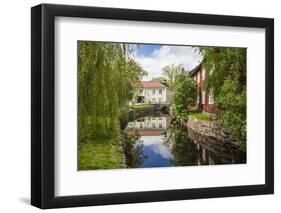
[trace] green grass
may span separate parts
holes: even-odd
[[[201,113],[197,108],[191,107],[193,108],[189,108],[189,112],[190,114],[195,113],[193,114],[197,113]]]
[[[79,144],[78,162],[78,166],[79,170],[86,170],[103,169],[107,169],[124,168],[125,166],[123,162],[121,147],[119,145],[118,141],[109,140],[107,141],[97,141],[93,140],[86,143],[82,144]]]
[[[210,115],[205,113],[200,112],[196,110],[190,110],[190,112],[189,112],[191,117],[198,119],[198,120],[211,121],[210,119]]]
[[[132,109],[144,109],[152,107],[152,105],[150,104],[134,104],[136,105],[132,105],[131,108]]]

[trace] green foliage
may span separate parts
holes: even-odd
[[[119,141],[117,140],[106,140],[100,141],[92,140],[88,143],[80,143],[79,145],[78,166],[78,170],[82,170],[105,169],[109,169],[120,168],[124,167],[122,151],[121,147],[119,145]]]
[[[110,139],[117,138],[119,134],[119,118],[122,110],[126,110],[127,105],[127,101],[131,99],[133,92],[132,84],[140,81],[141,77],[146,74],[139,65],[132,59],[128,57],[128,52],[130,52],[130,46],[124,44],[116,43],[91,42],[85,41],[78,41],[78,118],[79,142],[84,143],[94,140],[105,139]]]
[[[166,82],[166,78],[162,76],[160,76],[152,78],[152,81],[155,81]]]
[[[122,143],[125,157],[126,163],[127,168],[136,168],[140,165],[141,165],[143,161],[148,157],[144,155],[143,146],[144,148],[143,141],[140,140],[140,136],[137,136],[133,134],[130,135],[124,131],[122,135]]]
[[[221,93],[218,97],[218,102],[220,106],[222,106],[220,115],[223,123],[231,132],[241,145],[241,149],[246,150],[246,125],[247,127],[246,116],[246,85],[242,91],[241,90],[238,83],[230,79],[226,79],[221,89]]]
[[[203,64],[208,71],[205,81],[205,89],[212,92],[214,97],[215,102],[218,106],[220,117],[223,123],[231,132],[241,144],[241,148],[245,150],[246,136],[246,48],[201,48],[201,52],[204,57]]]
[[[210,119],[210,115],[200,112],[196,111],[197,112],[190,112],[190,115],[194,118],[199,119],[197,120],[211,121]]]
[[[172,153],[174,157],[173,160],[173,164],[176,166],[183,166],[196,165],[198,156],[198,152],[196,146],[196,144],[192,141],[191,140],[188,135],[188,131],[184,128],[178,124],[172,124],[170,127],[172,132],[171,137],[166,140],[166,143],[172,145]]]
[[[168,85],[171,92],[175,91],[174,90],[176,78],[179,74],[181,74],[182,69],[180,65],[176,65],[172,64],[172,65],[167,66],[162,69],[164,78],[165,78],[167,82],[167,86]]]
[[[196,86],[193,80],[189,77],[185,75],[181,74],[176,77],[175,81],[173,99],[173,113],[174,111],[176,117],[185,120],[188,118],[188,105],[194,103],[196,99],[197,95],[197,91]]]
[[[153,105],[151,104],[134,104],[136,105],[132,105],[131,108],[132,109],[145,109],[153,107]]]
[[[208,71],[205,81],[205,88],[207,91],[212,90],[214,97],[215,98],[219,96],[221,92],[222,87],[226,79],[231,79],[235,81],[242,87],[246,85],[246,48],[201,48],[201,52],[203,53],[204,58],[203,62],[204,66]]]

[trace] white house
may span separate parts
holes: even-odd
[[[141,81],[141,88],[139,88],[136,96],[135,97],[135,102],[138,103],[169,103],[170,101],[170,97],[169,93],[170,93],[168,89],[165,85],[158,81]]]

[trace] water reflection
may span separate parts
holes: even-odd
[[[149,167],[163,167],[172,166],[173,156],[171,151],[172,147],[170,145],[163,143],[163,140],[161,140],[161,136],[142,136],[143,143],[144,147],[143,151],[147,157],[142,163],[140,167],[144,168]]]
[[[176,166],[181,166],[196,165],[197,159],[198,159],[198,155],[196,145],[188,136],[188,132],[180,126],[176,124],[172,124],[168,130],[167,133],[168,137],[167,138],[164,142],[168,144],[171,144],[172,148],[172,153],[174,157],[173,161],[173,165]]]
[[[123,133],[123,146],[127,168],[139,168],[158,167],[181,166],[201,165],[222,164],[245,163],[245,155],[232,145],[220,142],[212,138],[202,136],[191,130],[188,130],[175,123],[171,123],[171,118],[172,117],[158,114],[142,118],[129,122]]]
[[[146,157],[144,154],[143,147],[143,143],[140,139],[140,137],[134,134],[128,134],[128,132],[124,131],[122,135],[122,141],[123,149],[125,157],[126,165],[129,168],[136,168],[140,166]]]

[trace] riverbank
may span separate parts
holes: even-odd
[[[223,127],[222,125],[215,121],[205,120],[200,120],[195,117],[191,116],[189,116],[188,121],[183,123],[184,126],[204,136],[210,137],[214,138],[219,141],[224,142],[236,144],[238,145],[238,144],[232,135],[230,134],[228,130]]]
[[[124,168],[125,167],[123,154],[122,149],[118,140],[105,140],[101,141],[91,140],[90,142],[84,143],[79,144],[78,159],[78,166],[79,166],[78,170],[88,170],[103,169],[107,169]]]
[[[226,130],[216,122],[200,120],[193,117],[186,123],[172,122],[171,124],[172,117],[153,111],[155,113],[148,114],[142,118],[132,117],[129,122],[124,123],[125,129],[120,129],[120,135],[118,139],[110,140],[88,141],[88,143],[80,143],[78,157],[79,165],[79,170],[115,169],[128,168],[140,168],[178,166],[205,165],[218,164],[233,164],[246,162],[246,153],[240,150],[239,146]],[[149,109],[142,111],[141,116],[144,112],[148,113]]]
[[[184,128],[187,130],[189,137],[197,144],[201,144],[199,145],[210,153],[207,155],[212,155],[212,160],[216,161],[216,164],[242,163],[246,163],[246,152],[242,150],[239,144],[229,132],[227,129],[222,126],[219,122],[206,119],[202,120],[190,115],[188,121],[183,123]],[[206,155],[203,159],[207,159]]]
[[[124,147],[122,147],[122,143],[120,139],[104,140],[91,140],[85,143],[80,143],[78,149],[79,149],[78,154],[78,164],[79,166],[78,170],[89,170],[104,169],[108,169],[125,168],[126,166],[125,158],[124,153]],[[153,105],[148,105],[145,107],[129,111],[127,116],[123,116],[120,120],[120,125],[122,131],[130,121],[146,116],[146,115],[155,113],[160,110]]]

